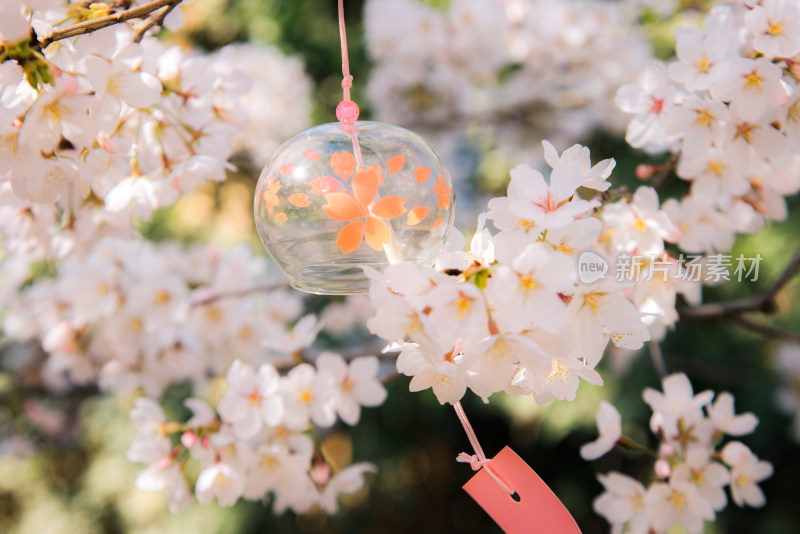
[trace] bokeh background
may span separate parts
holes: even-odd
[[[168,513],[162,495],[138,492],[132,484],[140,466],[128,463],[123,456],[135,433],[127,418],[133,398],[105,397],[92,390],[76,390],[62,396],[16,389],[13,368],[16,348],[5,342],[0,349],[0,433],[29,435],[33,448],[23,453],[6,442],[0,457],[0,533],[28,534],[201,533],[480,533],[500,531],[460,487],[473,475],[469,467],[453,460],[470,446],[451,407],[439,405],[431,391],[409,394],[407,377],[394,378],[388,385],[389,398],[381,408],[365,409],[358,427],[332,429],[322,441],[333,459],[375,462],[378,468],[365,490],[344,499],[341,514],[330,518],[321,513],[274,516],[268,505],[242,502],[230,510],[196,505],[178,517]],[[593,464],[580,459],[579,446],[595,438],[594,416],[601,399],[611,400],[622,413],[624,432],[642,443],[653,443],[647,427],[649,410],[640,397],[644,387],[658,387],[659,379],[648,351],[636,353],[608,354],[598,369],[607,383],[601,388],[583,383],[575,401],[536,406],[530,398],[493,397],[487,406],[470,393],[463,403],[487,454],[493,455],[507,444],[523,457],[558,494],[586,534],[609,531],[606,522],[592,511],[592,500],[602,491],[595,474],[615,469],[648,477],[646,463],[636,454],[617,450]],[[792,437],[790,415],[778,409],[777,389],[789,387],[800,400],[800,383],[780,371],[774,359],[784,343],[725,321],[681,322],[661,346],[668,371],[684,371],[698,390],[732,391],[738,411],[753,411],[761,421],[756,433],[743,440],[755,453],[774,464],[776,474],[762,485],[768,502],[764,509],[738,509],[731,503],[706,532],[795,534],[800,531],[797,485],[800,474],[800,445]],[[333,111],[340,98],[340,55],[335,0],[196,0],[185,8],[186,25],[181,31],[162,35],[167,41],[212,52],[237,41],[269,45],[294,58],[311,84],[297,89],[309,93],[307,124],[287,124],[286,137],[310,124],[335,120]],[[152,240],[215,241],[227,246],[246,240],[259,248],[251,217],[252,194],[261,166],[277,140],[249,139],[250,144],[263,143],[262,158],[237,158],[237,168],[223,184],[209,184],[156,215],[142,232]],[[763,256],[758,282],[732,283],[704,290],[705,301],[721,301],[755,294],[779,274],[798,246],[800,231],[800,202],[793,198],[790,219],[738,240],[731,255]],[[459,187],[459,220],[466,235],[486,197],[503,192],[508,169],[514,162],[497,154],[491,143],[472,141],[451,152],[452,143],[434,135],[433,145],[460,161],[466,178]],[[572,140],[589,145],[594,161],[613,156],[618,164],[612,178],[615,184],[636,187],[635,167],[642,162],[662,163],[666,156],[646,155],[629,148],[618,131],[599,124]],[[345,1],[355,98],[365,119],[376,116],[364,86],[376,64],[368,57],[364,36],[362,0]],[[785,329],[800,333],[800,277],[796,277],[778,296],[778,309],[767,321]],[[671,56],[671,35],[680,17],[642,17],[644,34],[660,58]],[[47,414],[31,422],[29,399],[38,398],[42,406],[67,414],[57,432],[49,432]],[[536,127],[517,129],[518,142],[537,149],[549,126],[546,119],[537,119]],[[183,386],[170,387],[163,400],[169,412],[181,416],[181,401],[191,393]],[[662,195],[679,195],[687,186],[673,177],[662,189]],[[379,346],[364,329],[351,333],[358,342]],[[331,299],[316,296],[308,301],[309,310],[322,309]],[[448,0],[429,0],[434,9],[447,9]],[[474,126],[468,122],[449,127],[462,133]],[[342,340],[321,340],[333,348]],[[308,84],[301,75],[294,82]]]

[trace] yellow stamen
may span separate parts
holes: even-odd
[[[696,122],[703,126],[708,127],[712,121],[713,117],[708,111],[704,110],[697,110],[697,117]]]
[[[558,381],[562,383],[568,380],[569,374],[568,370],[560,361],[556,360],[552,360],[551,367],[551,372],[547,378],[548,382]]]
[[[522,286],[526,291],[539,289],[540,285],[536,283],[530,275],[525,275],[520,277],[520,281]]]
[[[216,306],[206,306],[206,316],[210,322],[218,322],[222,317],[222,313],[220,309]]]
[[[746,88],[758,89],[759,91],[762,87],[762,79],[755,70],[750,74],[746,78],[745,84]]]
[[[715,160],[708,163],[707,168],[707,172],[721,177],[724,167],[724,163],[718,160]]]
[[[534,225],[534,221],[526,219],[523,219],[519,218],[516,222],[518,226],[526,230],[527,231],[531,229]]]
[[[471,308],[471,301],[474,300],[470,298],[462,292],[459,292],[461,299],[456,300],[455,304],[458,310],[459,314],[459,320],[463,320],[466,314]]]
[[[683,507],[686,502],[686,498],[684,494],[678,491],[673,491],[672,495],[670,499],[670,502],[675,509],[679,509]]]

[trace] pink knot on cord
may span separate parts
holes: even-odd
[[[487,459],[480,460],[477,455],[470,455],[462,451],[457,457],[455,461],[463,463],[469,463],[473,471],[477,471],[488,464],[491,460]]]
[[[349,89],[352,87],[353,81],[353,77],[352,75],[348,75],[343,78],[341,85],[342,89]]]

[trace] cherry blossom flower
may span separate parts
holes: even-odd
[[[722,451],[722,458],[731,468],[731,491],[734,502],[740,507],[747,505],[753,507],[763,507],[766,502],[763,492],[757,484],[771,476],[774,471],[772,464],[759,459],[751,452],[749,448],[740,442],[733,441],[727,444]]]
[[[714,396],[713,392],[708,390],[695,395],[691,383],[685,374],[679,373],[667,377],[662,381],[663,393],[650,388],[646,389],[643,394],[644,401],[653,409],[653,415],[650,422],[651,428],[655,433],[660,430],[670,437],[677,436],[679,428],[688,429],[705,419],[702,408],[710,402]]]
[[[711,71],[717,64],[730,56],[730,42],[718,34],[707,35],[694,28],[680,28],[675,32],[676,46],[676,53],[678,60],[669,64],[667,71],[670,78],[686,87],[690,91],[702,91],[710,88],[712,81]]]
[[[195,489],[198,502],[202,504],[209,504],[216,498],[220,507],[229,507],[234,505],[242,495],[244,491],[244,475],[228,463],[218,462],[207,467],[199,474]]]
[[[669,484],[659,483],[654,484],[648,488],[645,498],[645,502],[653,527],[659,531],[667,531],[673,524],[678,523],[684,527],[689,534],[698,534],[702,532],[705,521],[713,519],[715,515],[711,506],[699,493],[698,489],[693,484],[679,481],[673,478]]]
[[[338,507],[337,500],[339,495],[355,493],[363,488],[365,484],[364,475],[367,473],[376,471],[376,467],[370,463],[352,464],[351,465],[337,473],[328,483],[320,495],[320,505],[325,512],[332,515],[338,513]]]
[[[615,446],[621,435],[621,416],[614,406],[610,402],[603,401],[597,413],[598,439],[581,447],[580,454],[586,460],[594,460],[604,455]]]
[[[310,421],[324,427],[331,426],[336,419],[333,392],[334,394],[334,377],[330,374],[323,371],[317,372],[310,364],[301,364],[294,367],[288,374],[285,381],[281,381],[281,392],[283,396],[285,407],[285,424],[293,429],[302,430],[308,426]]]
[[[712,461],[709,448],[702,446],[690,446],[686,457],[686,461],[677,465],[672,472],[672,479],[695,485],[701,498],[707,502],[716,512],[724,509],[728,502],[724,487],[730,483],[730,473],[724,466],[717,462]]]
[[[354,425],[359,421],[361,405],[373,407],[382,404],[386,397],[386,390],[377,378],[379,363],[377,358],[373,356],[354,358],[348,365],[341,356],[330,353],[322,353],[315,363],[318,371],[329,375],[333,378],[336,389],[334,396],[334,402],[340,418],[349,425]]]
[[[800,26],[800,10],[795,2],[787,0],[765,0],[761,5],[756,5],[744,15],[744,21],[748,29],[753,35],[753,47],[767,58],[784,57],[794,57],[800,50],[800,36],[796,31]]]
[[[723,392],[717,396],[714,402],[707,407],[709,417],[717,429],[731,436],[740,436],[750,434],[753,432],[758,424],[758,420],[754,414],[750,413],[735,415],[734,406],[734,398],[729,392]]]
[[[598,479],[605,488],[605,492],[593,502],[594,511],[604,517],[613,525],[629,525],[632,532],[646,532],[649,525],[649,515],[644,503],[645,495],[645,489],[643,485],[634,479],[619,473],[612,472],[607,475],[598,475]]]
[[[747,122],[755,122],[762,118],[769,107],[783,106],[787,100],[787,92],[780,83],[781,69],[764,57],[756,59],[740,58],[731,59],[717,65],[713,76],[712,95],[717,98],[731,103],[731,109],[734,115]]]
[[[539,243],[533,243],[526,246],[519,255],[512,259],[509,266],[502,265],[498,267],[487,285],[487,297],[493,309],[493,318],[504,331],[519,332],[530,328],[530,323],[549,332],[558,332],[564,327],[566,320],[566,307],[558,293],[568,293],[575,285],[574,262],[561,254],[554,254]]]
[[[279,382],[277,371],[271,365],[265,364],[259,367],[257,372],[249,365],[236,359],[229,369],[227,375],[228,389],[220,402],[218,409],[222,418],[231,424],[235,435],[241,439],[251,438],[261,430],[263,424],[270,426],[275,426],[283,419],[284,411],[283,398],[278,394]]]
[[[668,80],[664,68],[659,65],[651,65],[646,72],[642,86],[628,84],[621,87],[617,94],[616,103],[624,112],[637,115],[629,124],[625,139],[631,146],[653,152],[661,151],[669,147],[671,143],[663,124],[663,115],[673,107],[674,90]]]

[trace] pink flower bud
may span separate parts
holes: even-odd
[[[662,443],[659,448],[659,455],[663,458],[668,458],[672,456],[676,453],[675,449],[673,445],[669,443]]]
[[[192,431],[190,430],[183,433],[181,437],[181,442],[185,447],[189,449],[195,446],[198,442],[198,436]]]
[[[661,458],[655,462],[654,469],[656,476],[662,479],[665,479],[669,477],[671,473],[671,468],[669,462],[665,459]]]
[[[641,164],[636,167],[635,174],[638,179],[642,180],[646,180],[652,177],[656,170],[656,168],[652,165],[645,164]]]
[[[317,462],[311,470],[309,474],[313,481],[319,485],[326,485],[330,478],[330,468],[327,463],[321,462]]]
[[[168,455],[158,460],[157,465],[158,469],[161,470],[165,470],[169,468],[173,463],[173,459],[172,455]]]

